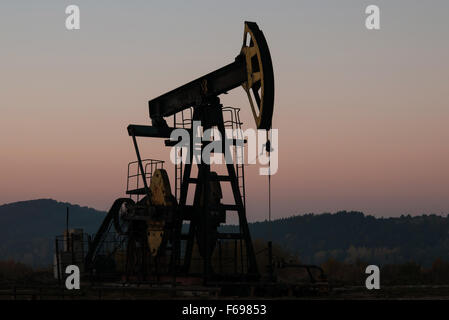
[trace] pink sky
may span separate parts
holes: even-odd
[[[409,2],[407,15],[402,6],[381,1],[382,27],[380,31],[366,31],[363,21],[364,4],[352,7],[348,1],[342,1],[340,7],[328,0],[317,6],[312,2],[260,3],[256,13],[248,3],[239,10],[231,10],[232,5],[180,4],[176,9],[160,5],[151,6],[139,1],[127,8],[114,1],[107,7],[79,0],[82,18],[81,31],[71,32],[64,30],[64,6],[49,0],[41,4],[1,4],[0,35],[1,42],[0,59],[0,204],[36,198],[52,198],[106,210],[117,197],[123,196],[126,180],[126,165],[136,157],[125,127],[130,123],[149,124],[147,100],[232,61],[240,50],[244,19],[256,21],[267,37],[275,67],[276,94],[273,126],[279,129],[279,171],[273,178],[273,217],[283,217],[298,213],[346,210],[359,210],[378,216],[396,216],[402,214],[449,213],[449,95],[449,46],[446,40],[449,28],[444,12],[449,12],[447,2],[437,2],[430,9],[417,2]],[[251,221],[267,218],[267,179],[257,175],[258,166],[247,169],[248,216]],[[243,90],[238,88],[221,100],[226,104],[242,108],[246,127],[254,127]],[[168,150],[161,141],[144,141],[146,157],[168,160]]]

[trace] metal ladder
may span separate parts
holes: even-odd
[[[176,200],[179,204],[179,202],[181,191],[182,180],[183,174],[183,165],[180,160],[178,164],[178,159],[182,159],[182,149],[178,149],[180,150],[175,150],[175,195]],[[173,124],[174,128],[181,128],[185,129],[187,128],[191,128],[192,124],[192,120],[193,114],[192,108],[189,108],[180,112],[180,118],[181,118],[179,122],[177,121],[176,114],[173,115]]]
[[[235,166],[237,179],[242,199],[243,206],[246,208],[246,193],[245,188],[244,165],[244,144],[242,145],[235,145],[233,157],[235,162]],[[229,118],[224,121],[225,127],[233,130],[236,134],[235,139],[240,140],[244,140],[243,133],[241,127],[242,123],[240,120],[240,114],[239,116],[240,108],[226,107],[223,110],[223,115],[228,114]]]

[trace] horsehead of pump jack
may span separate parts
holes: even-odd
[[[215,154],[222,151],[224,141],[226,163],[233,163],[232,154],[228,154],[230,143],[239,135],[244,137],[248,143],[247,164],[256,164],[257,160],[260,165],[269,167],[261,167],[258,172],[262,175],[272,175],[276,173],[278,168],[278,129],[271,129],[274,105],[274,75],[271,57],[265,37],[255,22],[245,22],[243,44],[240,52],[233,62],[223,67],[149,101],[149,111],[153,126],[169,133],[171,141],[179,141],[171,151],[170,158],[173,163],[188,163],[190,157],[188,155],[190,143],[200,143],[205,140],[210,141],[213,136],[213,141],[201,151],[197,148],[193,148],[193,162],[203,161],[209,164],[222,164],[222,157]],[[257,130],[249,128],[243,131],[227,129],[225,137],[215,128],[207,128],[204,132],[201,122],[194,121],[190,132],[181,128],[169,128],[164,118],[175,114],[193,106],[198,107],[219,104],[218,96],[240,86],[244,88],[247,95]],[[241,162],[245,160],[245,156],[238,156],[234,161]],[[236,147],[239,152],[243,152],[244,148],[237,143]],[[177,151],[181,148],[183,157],[176,157]],[[194,137],[189,137],[191,132]]]

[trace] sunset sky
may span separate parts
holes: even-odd
[[[124,195],[127,162],[136,160],[132,142],[126,131],[127,124],[150,124],[147,105],[148,100],[233,61],[241,49],[244,20],[255,21],[264,32],[272,55],[276,86],[273,127],[279,129],[279,170],[272,178],[272,217],[277,218],[297,214],[357,210],[377,216],[398,216],[402,214],[449,214],[449,1],[356,1],[158,1],[23,1],[1,0],[0,9],[0,204],[29,199],[49,198],[107,210],[115,199]],[[247,169],[247,213],[250,221],[267,219],[267,177],[257,175],[258,165]],[[255,127],[244,91],[239,87],[221,99],[224,104],[241,108],[246,128]],[[160,140],[142,140],[142,152],[145,157],[168,160],[169,151]],[[79,5],[81,12],[81,30],[69,31],[65,28],[65,7],[71,4]],[[381,29],[373,32],[365,28],[365,7],[371,4],[380,6]]]

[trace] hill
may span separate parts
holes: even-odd
[[[13,259],[13,260],[35,266],[43,266],[51,264],[53,259],[54,242],[55,236],[63,233],[66,225],[66,208],[69,207],[70,217],[69,222],[70,228],[82,228],[89,233],[94,233],[102,222],[105,213],[91,208],[60,202],[50,199],[40,199],[36,200],[24,201],[1,205],[0,208],[0,260]]]
[[[378,264],[402,263],[412,261],[428,267],[437,258],[449,261],[449,217],[435,215],[403,216],[396,218],[377,218],[358,212],[343,212],[299,215],[273,221],[271,225],[267,221],[251,223],[250,228],[253,239],[267,240],[271,233],[273,242],[283,247],[299,258],[302,262],[320,264],[331,258],[344,262],[352,262],[361,261]],[[86,232],[91,234],[96,232],[106,213],[94,209],[48,199],[40,199],[0,205],[0,261],[9,259],[35,266],[44,266],[52,263],[55,235],[60,235],[65,228],[66,206],[70,211],[70,228],[83,228]],[[223,226],[228,231],[236,231],[236,226]]]
[[[319,264],[331,258],[349,263],[359,261],[378,264],[402,263],[412,261],[425,266],[431,265],[436,258],[449,261],[449,218],[437,215],[424,215],[412,217],[408,215],[395,218],[376,218],[372,216],[367,216],[360,212],[349,212],[343,211],[332,214],[309,214],[276,220],[271,223],[271,231],[273,242],[278,243],[298,256],[303,262]],[[250,227],[253,238],[266,238],[269,233],[270,226],[268,222],[253,223]]]

